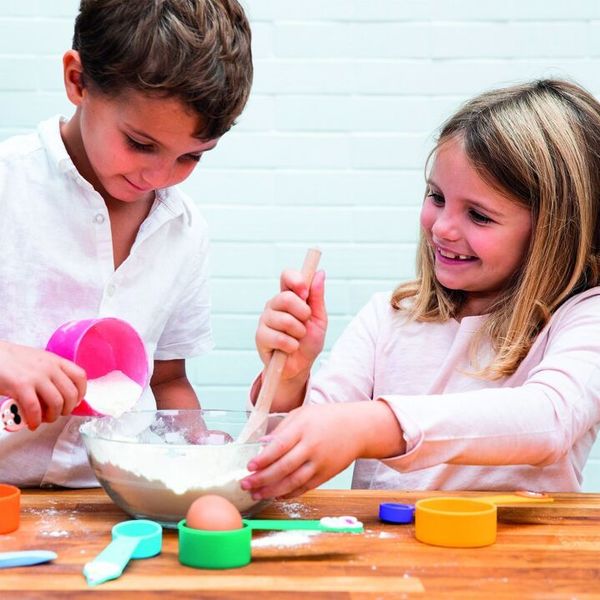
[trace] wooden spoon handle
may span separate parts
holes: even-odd
[[[265,371],[261,388],[255,407],[257,411],[268,413],[276,392],[287,358],[287,353],[280,350],[274,350],[273,354]],[[304,277],[306,285],[310,287],[320,259],[320,250],[310,248],[307,252],[303,266],[301,271]]]
[[[287,354],[280,350],[274,350],[265,372],[259,394],[254,407],[248,420],[237,439],[238,442],[242,443],[250,439],[257,429],[261,427],[269,413],[287,358]],[[321,254],[320,250],[311,247],[307,252],[301,272],[303,274],[306,285],[310,288],[315,273],[318,267]]]

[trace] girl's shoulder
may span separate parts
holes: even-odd
[[[565,313],[572,310],[577,306],[579,310],[585,311],[589,310],[595,312],[598,306],[600,306],[600,286],[596,286],[574,295],[562,304],[556,311],[555,316]]]
[[[587,323],[590,328],[600,327],[600,285],[576,294],[563,303],[552,316],[545,329],[557,331],[558,329],[567,328],[575,324]]]

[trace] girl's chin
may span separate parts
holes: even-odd
[[[449,290],[454,291],[469,292],[469,290],[472,286],[468,282],[463,280],[461,281],[455,278],[443,277],[437,277],[436,275],[436,280],[440,285]]]

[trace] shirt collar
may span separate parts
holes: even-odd
[[[60,131],[60,124],[66,121],[65,117],[57,115],[38,124],[38,134],[45,148],[50,161],[55,165],[60,172],[66,172],[76,170],[75,166],[68,153],[61,136]]]

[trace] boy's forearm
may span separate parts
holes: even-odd
[[[197,396],[192,386],[186,377],[182,377],[152,385],[152,390],[159,410],[176,409],[197,409],[201,407]]]

